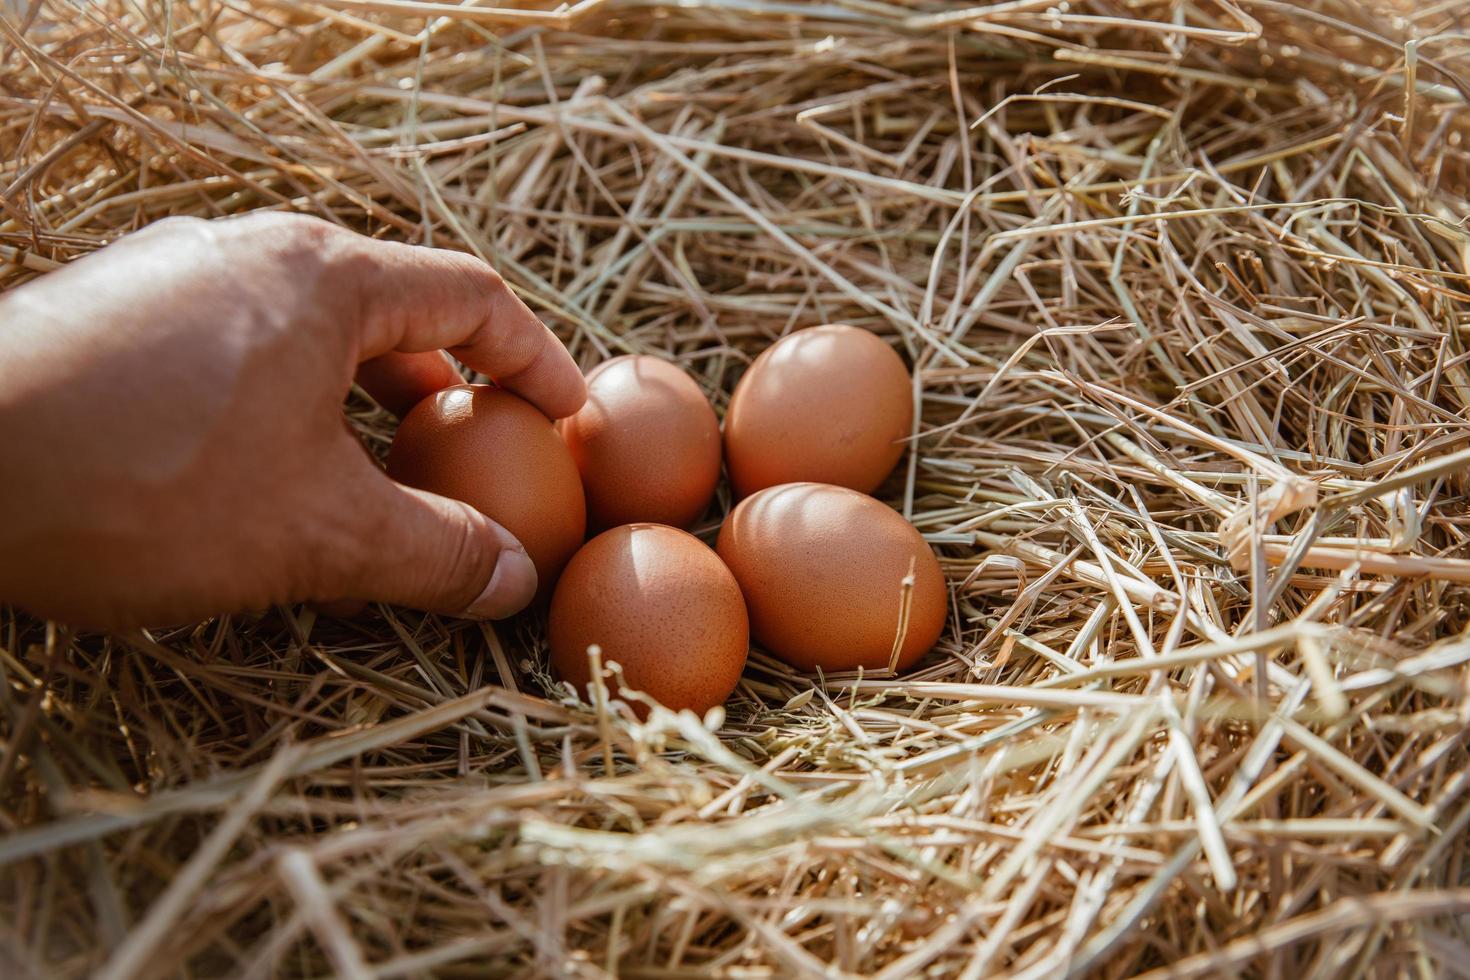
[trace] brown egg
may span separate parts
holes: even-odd
[[[641,521],[688,528],[707,509],[719,477],[721,457],[719,423],[701,389],[682,369],[655,356],[614,357],[588,374],[588,400],[580,411],[557,425],[582,475],[590,528],[601,529]]]
[[[586,518],[582,487],[575,463],[550,422],[536,407],[512,394],[486,385],[458,385],[443,389],[418,403],[400,423],[387,459],[388,475],[405,484],[467,502],[504,526],[521,541],[538,570],[540,598],[550,595],[558,574],[584,539]]]
[[[670,527],[646,523],[621,526],[598,535],[580,549],[565,569],[552,601],[549,620],[551,660],[559,676],[585,692],[591,677],[587,651],[593,643],[601,647],[603,662],[615,661],[622,666],[625,687],[645,692],[672,710],[688,709],[701,713],[724,702],[735,688],[747,658],[749,633],[745,604],[734,577],[712,550],[690,534]]]
[[[899,459],[913,424],[912,380],[900,357],[890,346],[868,331],[839,324],[802,330],[785,337],[759,355],[736,386],[725,420],[725,460],[736,495],[743,497],[767,487],[793,482],[820,482],[871,492],[882,483]]]
[[[937,558],[917,530],[897,512],[871,497],[842,487],[801,482],[765,489],[742,501],[728,517],[718,536],[717,551],[742,587],[755,640],[773,654],[800,669],[838,671],[887,668],[899,632],[903,579],[912,570],[915,577],[908,626],[896,666],[905,669],[932,647],[942,631],[947,613],[947,591]]]

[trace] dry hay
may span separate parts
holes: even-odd
[[[1470,692],[1467,371],[1466,113],[1470,16],[1462,2],[1016,0],[986,7],[868,0],[587,0],[552,13],[381,0],[11,3],[0,56],[0,279],[7,288],[166,214],[221,215],[265,207],[312,212],[372,234],[471,250],[497,265],[587,365],[620,350],[678,357],[720,408],[749,356],[787,329],[842,320],[884,333],[916,364],[923,411],[909,462],[883,490],[938,546],[953,593],[953,618],[937,650],[908,676],[810,680],[757,652],[723,719],[657,716],[646,726],[574,703],[545,674],[541,623],[531,616],[495,629],[387,608],[341,623],[292,607],[134,636],[76,636],[9,610],[0,615],[0,954],[9,976],[302,975],[1060,975],[1432,976],[1467,968]],[[381,450],[391,420],[355,396],[352,421]]]

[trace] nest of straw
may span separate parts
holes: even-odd
[[[378,0],[76,4],[11,0],[0,15],[0,285],[10,288],[162,216],[289,208],[371,234],[471,251],[497,266],[586,365],[629,350],[677,358],[720,409],[751,355],[789,329],[842,320],[890,337],[918,375],[923,409],[906,463],[881,491],[938,549],[953,598],[939,647],[906,676],[801,676],[758,651],[722,718],[597,712],[554,685],[536,617],[490,627],[385,607],[342,623],[293,607],[130,635],[83,635],[0,610],[0,971],[9,976],[804,976],[1433,976],[1470,963],[1470,755],[1470,552],[1470,381],[1466,115],[1470,15],[1462,3],[1244,0],[951,3],[941,1],[587,0],[552,10]],[[370,446],[385,446],[392,420],[357,396],[348,413]]]

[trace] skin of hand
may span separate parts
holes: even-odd
[[[390,480],[349,430],[341,406],[360,365],[363,385],[401,415],[419,397],[460,380],[442,349],[557,418],[572,414],[587,397],[583,377],[565,348],[486,264],[460,253],[372,240],[312,217],[263,213],[225,220],[166,219],[0,297],[0,599],[78,627],[116,629],[180,622],[285,602],[350,599],[388,602],[473,618],[503,618],[527,605],[537,589],[536,570],[519,542],[502,527],[462,502],[402,486]]]

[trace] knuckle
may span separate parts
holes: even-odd
[[[231,229],[236,244],[250,249],[250,260],[263,262],[275,272],[278,294],[290,297],[291,323],[283,325],[292,328],[303,324],[339,326],[359,312],[352,306],[356,291],[342,288],[344,272],[349,272],[360,236],[327,221],[307,215],[284,213],[258,213],[240,220]]]
[[[211,221],[191,216],[175,215],[162,218],[121,239],[120,244],[134,243],[139,244],[147,243],[151,246],[173,243],[183,246],[187,244],[195,248],[213,248],[217,240],[216,231]]]
[[[359,593],[364,597],[415,604],[451,615],[468,607],[487,580],[492,561],[484,545],[485,537],[480,528],[485,517],[468,505],[452,500],[447,511],[438,508],[434,520],[421,516],[407,520],[399,507],[378,508],[358,525],[350,543],[332,550],[334,557],[329,590],[342,595]]]
[[[242,233],[252,235],[267,231],[282,237],[313,237],[322,238],[341,230],[337,225],[315,216],[291,212],[261,210],[225,219],[221,222]]]
[[[319,502],[310,502],[293,512],[301,515],[287,538],[292,542],[289,580],[292,599],[341,598],[370,587],[375,577],[381,575],[384,561],[384,545],[394,530],[393,515],[385,508],[368,505],[371,494],[364,494],[351,504],[337,507],[322,506]],[[365,594],[362,598],[378,598]]]
[[[278,215],[281,233],[287,240],[306,248],[320,249],[352,234],[345,229],[315,216],[285,213]]]
[[[228,219],[220,223],[233,240],[258,250],[263,248],[293,276],[318,274],[327,267],[334,253],[342,249],[344,242],[356,237],[345,229],[319,218],[307,215],[273,212],[256,212],[242,217]]]
[[[464,608],[475,599],[489,573],[490,558],[484,545],[485,536],[481,532],[482,515],[469,505],[455,500],[454,507],[462,514],[460,519],[445,522],[439,552],[440,558],[433,573],[438,579],[431,583],[433,592],[442,596],[447,607]]]
[[[449,302],[463,306],[467,301],[482,313],[481,327],[494,319],[498,305],[511,294],[502,277],[488,264],[471,255],[454,250],[418,247],[426,263],[425,269],[432,268],[434,274],[425,278]]]
[[[381,271],[381,263],[367,245],[368,239],[349,233],[342,236],[326,236],[315,242],[313,254],[333,276],[345,282],[357,284],[370,284]]]
[[[210,222],[195,216],[181,215],[170,215],[157,220],[146,226],[143,231],[155,233],[161,233],[190,232],[207,228]]]
[[[548,348],[546,331],[520,331],[504,337],[499,348],[497,359],[503,366],[497,373],[497,380],[511,382],[524,378],[540,367]]]
[[[510,291],[502,275],[488,264],[464,253],[454,253],[461,256],[460,274],[471,289],[477,292],[488,301]]]

